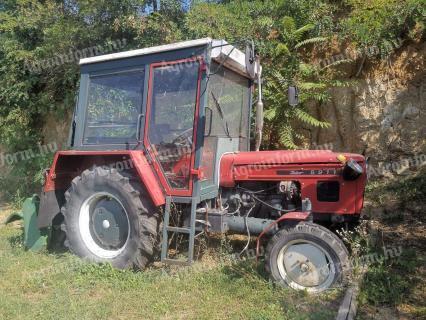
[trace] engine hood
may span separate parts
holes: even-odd
[[[315,163],[340,163],[337,157],[343,154],[347,159],[352,158],[358,162],[362,162],[366,159],[362,155],[349,153],[339,153],[328,150],[279,150],[275,151],[263,151],[239,152],[223,155],[221,163],[222,164],[231,162],[233,166],[246,165],[257,165],[292,164]]]

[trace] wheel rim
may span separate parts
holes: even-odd
[[[334,280],[336,271],[335,267],[329,254],[326,250],[316,243],[306,240],[294,240],[286,244],[280,251],[277,258],[277,264],[280,275],[287,284],[294,289],[305,290],[312,292],[318,292],[326,289],[330,287]]]
[[[126,246],[129,239],[130,231],[130,225],[127,212],[119,199],[111,194],[106,192],[100,192],[92,195],[84,201],[81,207],[79,217],[79,227],[81,236],[83,241],[91,253],[100,258],[111,259],[120,255]]]

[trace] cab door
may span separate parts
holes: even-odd
[[[177,196],[191,196],[193,189],[193,181],[195,177],[194,162],[200,99],[200,88],[203,66],[203,61],[200,57],[174,61],[151,64],[148,88],[148,96],[144,140],[144,145],[153,161],[153,166],[167,194]]]

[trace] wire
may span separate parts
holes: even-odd
[[[233,215],[238,212],[239,212],[239,210],[241,207],[241,201],[238,201],[238,206],[236,210],[232,212],[228,212],[227,215]],[[229,208],[229,205],[228,206]]]
[[[262,200],[258,198],[252,194],[251,196],[256,200],[269,207],[275,210],[282,212],[292,212],[297,210],[299,208],[291,209],[281,209],[277,208]]]
[[[263,204],[275,210],[282,212],[291,212],[295,211],[300,208],[291,209],[287,210],[288,209],[281,209],[277,208],[262,200],[255,196],[253,195],[257,192],[253,191],[240,187],[236,187],[242,189],[250,193],[253,198]]]
[[[240,256],[247,250],[250,243],[251,238],[250,231],[248,226],[248,222],[247,220],[251,212],[255,206],[254,204],[249,210],[244,219],[245,221],[246,228],[247,232],[248,239],[246,245],[240,253]]]

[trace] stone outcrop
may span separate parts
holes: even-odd
[[[426,164],[426,73],[425,69],[426,59],[426,45],[416,46],[409,46],[401,49],[392,60],[384,62],[380,65],[365,66],[366,70],[358,79],[347,79],[352,82],[349,86],[330,89],[331,100],[321,105],[315,103],[311,107],[312,111],[318,117],[331,123],[331,128],[309,130],[309,138],[311,145],[332,145],[334,150],[364,153],[371,158],[373,174],[379,176],[386,175],[403,174]]]

